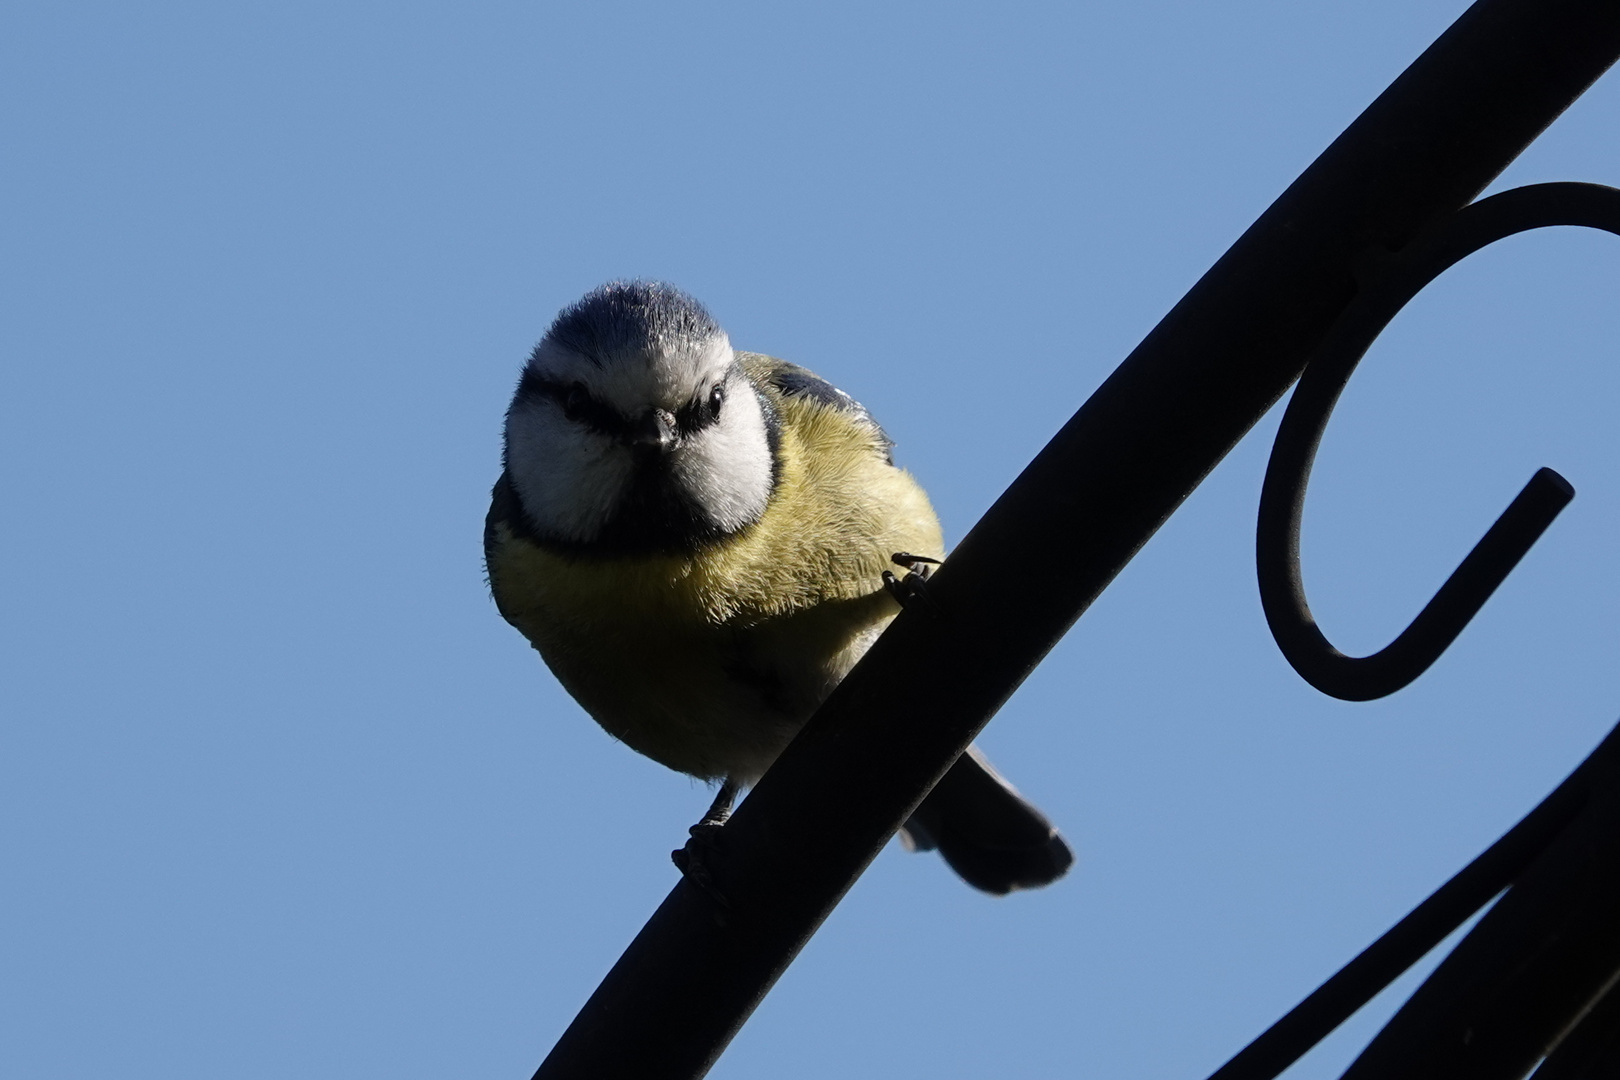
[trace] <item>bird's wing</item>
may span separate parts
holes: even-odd
[[[844,414],[857,423],[870,428],[878,438],[891,465],[893,442],[866,408],[850,395],[809,370],[795,364],[761,354],[745,353],[740,356],[748,375],[784,398],[811,402]]]

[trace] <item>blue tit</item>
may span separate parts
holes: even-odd
[[[697,301],[666,284],[632,282],[603,285],[560,313],[526,363],[505,421],[503,473],[495,486],[484,537],[488,578],[498,610],[533,646],[564,687],[607,732],[653,760],[721,787],[702,825],[723,821],[737,792],[756,781],[901,608],[884,579],[895,553],[944,554],[940,524],[921,486],[893,463],[890,439],[853,398],[803,368],[765,355],[735,351],[721,327]],[[970,748],[916,811],[901,836],[914,849],[937,849],[968,883],[993,894],[1044,885],[1064,874],[1074,856],[1050,822]]]

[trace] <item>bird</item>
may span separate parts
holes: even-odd
[[[701,303],[667,282],[629,280],[606,283],[560,311],[526,361],[505,418],[501,475],[494,487],[484,535],[486,575],[498,612],[528,640],[564,688],[608,734],[671,769],[719,786],[713,803],[693,831],[722,826],[738,794],[755,783],[911,596],[926,600],[925,573],[944,556],[941,525],[921,485],[894,462],[891,439],[856,399],[801,366],[736,348]],[[938,850],[963,881],[992,895],[1044,886],[1067,872],[1074,854],[1051,822],[970,746],[914,812],[899,834],[910,850]],[[897,563],[911,571],[901,580],[889,569]]]

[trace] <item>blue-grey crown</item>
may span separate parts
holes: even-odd
[[[721,328],[698,301],[675,287],[661,282],[629,281],[605,283],[562,311],[549,329],[544,339],[562,346],[600,366],[620,356],[644,353],[656,344],[701,343],[722,335]]]

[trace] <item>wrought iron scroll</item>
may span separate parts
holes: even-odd
[[[1330,644],[1311,615],[1301,580],[1299,546],[1304,497],[1314,456],[1338,398],[1371,343],[1408,302],[1444,271],[1487,245],[1522,231],[1553,226],[1586,226],[1620,235],[1620,189],[1585,183],[1549,183],[1504,191],[1458,211],[1381,265],[1310,360],[1288,406],[1278,432],[1262,491],[1257,532],[1257,565],[1263,609],[1277,644],[1298,673],[1321,692],[1344,700],[1366,701],[1392,694],[1417,678],[1442,654],[1575,494],[1566,480],[1551,469],[1541,468],[1411,624],[1386,648],[1366,657],[1348,657]]]
[[[902,613],[825,703],[731,818],[708,860],[709,888],[680,880],[583,1007],[535,1074],[539,1078],[686,1080],[703,1075],[787,966],[902,822],[1036,665],[1220,460],[1292,385],[1358,291],[1355,273],[1380,251],[1398,251],[1471,200],[1620,56],[1620,4],[1613,0],[1479,0],[1358,117],[1237,241],[1116,369],[964,538],[929,585],[939,618]],[[1009,568],[1047,564],[1053,549],[1066,552],[1064,571],[1033,589],[1008,589]],[[1553,849],[1585,826],[1565,828]]]
[[[1272,1080],[1500,893],[1502,898],[1359,1057],[1343,1080],[1437,1076],[1522,1078],[1539,1065],[1535,1080],[1596,1080],[1620,1076],[1620,992],[1609,993],[1620,977],[1620,726],[1579,767],[1518,825],[1209,1079]],[[1422,674],[1444,651],[1573,496],[1573,490],[1557,472],[1540,470],[1407,629],[1381,652],[1353,659],[1333,648],[1312,619],[1299,576],[1299,530],[1310,466],[1337,399],[1371,343],[1410,300],[1443,272],[1482,247],[1519,232],[1551,226],[1584,226],[1620,235],[1620,189],[1585,183],[1550,183],[1511,189],[1449,215],[1398,255],[1387,257],[1309,362],[1280,425],[1263,488],[1257,530],[1257,563],[1263,608],[1279,647],[1301,676],[1324,693],[1347,700],[1370,700],[1395,692]]]

